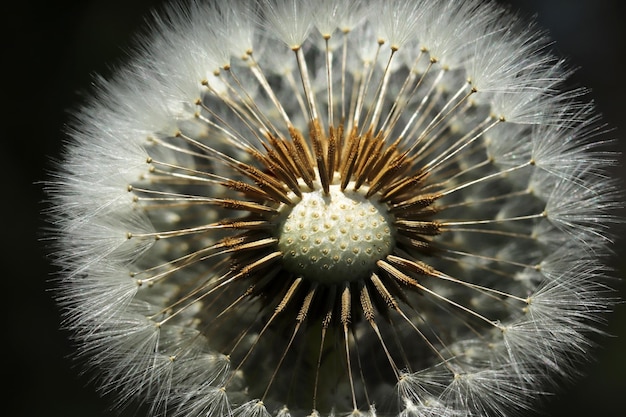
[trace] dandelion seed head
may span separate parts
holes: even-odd
[[[77,354],[103,394],[112,395],[120,408],[136,402],[147,404],[151,415],[184,416],[430,416],[511,415],[532,409],[534,400],[576,373],[576,364],[588,359],[589,339],[612,304],[602,280],[609,274],[602,261],[612,242],[611,227],[621,197],[606,171],[615,158],[603,149],[599,118],[580,90],[562,91],[570,70],[549,52],[545,34],[495,5],[479,1],[343,1],[263,0],[257,3],[178,2],[153,16],[150,35],[140,39],[136,54],[109,80],[98,79],[92,100],[76,113],[64,159],[49,186],[61,279],[58,299],[77,346]]]

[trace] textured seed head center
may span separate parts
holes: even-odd
[[[326,284],[359,280],[369,275],[375,268],[376,262],[391,253],[394,243],[391,226],[391,218],[384,205],[368,199],[360,192],[342,190],[337,186],[331,186],[329,196],[320,191],[304,193],[301,200],[289,211],[283,214],[284,218],[279,227],[278,246],[283,255],[283,266],[289,271],[306,279]]]

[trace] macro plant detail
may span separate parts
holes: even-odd
[[[571,70],[549,52],[546,34],[499,6],[484,1],[383,0],[261,0],[257,2],[178,2],[155,14],[132,59],[109,80],[98,79],[92,100],[76,113],[65,156],[49,186],[57,246],[56,261],[62,270],[58,299],[81,359],[102,393],[114,396],[118,405],[146,404],[149,415],[198,416],[282,416],[355,414],[418,416],[512,415],[532,408],[537,399],[576,373],[578,364],[589,359],[590,338],[611,306],[603,260],[610,252],[610,226],[620,197],[605,170],[614,162],[599,137],[604,127],[581,91],[562,88]]]

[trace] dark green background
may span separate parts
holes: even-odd
[[[160,1],[131,0],[42,1],[3,2],[1,33],[2,53],[0,148],[1,211],[3,252],[0,289],[2,296],[2,395],[3,414],[10,416],[40,416],[85,417],[112,416],[107,401],[98,398],[65,358],[69,350],[64,334],[58,331],[59,317],[50,296],[47,276],[52,270],[45,257],[45,245],[39,242],[43,194],[37,181],[45,180],[51,157],[58,157],[62,136],[60,131],[67,117],[67,111],[80,102],[94,72],[108,74],[109,65],[119,59],[133,31],[142,24],[143,16]],[[610,125],[617,128],[612,136],[622,138],[617,145],[623,151],[626,147],[626,66],[625,27],[618,0],[502,0],[527,14],[537,13],[538,21],[551,32],[559,52],[571,58],[571,63],[581,68],[573,80],[575,84],[591,87],[598,106]],[[623,416],[626,403],[626,309],[622,304],[611,318],[609,331],[618,336],[602,340],[603,348],[596,352],[598,360],[586,369],[588,375],[549,401],[546,414],[552,416]],[[624,240],[617,246],[619,275],[626,276]],[[622,297],[625,293],[623,283],[618,284]],[[624,178],[624,169],[615,171]]]

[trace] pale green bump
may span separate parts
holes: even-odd
[[[376,262],[391,253],[395,243],[392,231],[392,219],[385,205],[369,200],[359,191],[342,191],[338,185],[331,185],[329,195],[325,195],[321,190],[304,193],[301,200],[294,206],[285,208],[278,229],[279,249],[283,254],[283,262],[285,269],[308,280],[326,284],[333,284],[345,281],[353,281],[365,278],[375,269]]]

